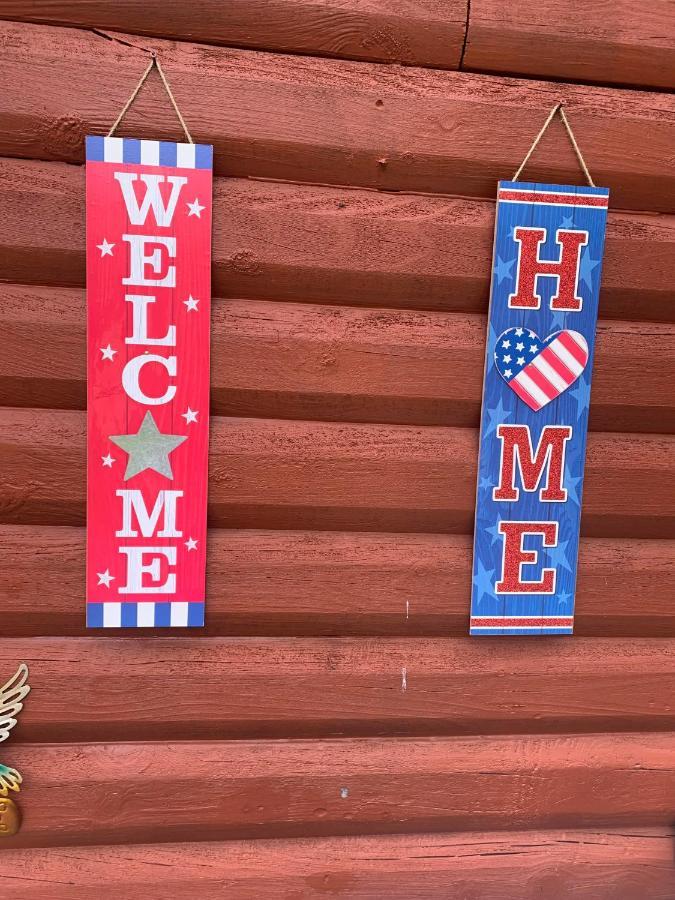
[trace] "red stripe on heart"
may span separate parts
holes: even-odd
[[[581,366],[585,366],[588,358],[588,352],[573,338],[569,332],[562,331],[557,338],[560,342],[577,361]]]
[[[551,366],[569,386],[575,379],[574,375],[549,346],[541,353],[541,357],[547,361]]]
[[[512,389],[529,407],[535,411],[538,411],[541,407],[537,400],[530,395],[524,387],[520,384],[516,378],[510,382],[507,382]]]
[[[558,396],[559,392],[557,388],[534,366],[530,364],[526,368],[526,374],[544,393],[551,400]]]

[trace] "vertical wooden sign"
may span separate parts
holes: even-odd
[[[202,626],[204,621],[209,398],[210,270],[212,181],[212,146],[119,138],[86,138],[88,379],[87,619],[88,627]]]
[[[603,188],[499,182],[493,268],[484,382],[475,530],[470,634],[572,634],[584,463],[599,290],[609,192]]]

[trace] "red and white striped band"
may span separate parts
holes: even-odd
[[[568,628],[573,626],[573,616],[482,616],[471,618],[470,623],[471,628],[514,628],[551,627]]]
[[[498,201],[503,202],[535,203],[537,204],[574,206],[608,209],[608,195],[559,193],[549,192],[541,192],[513,189],[500,189],[498,193]]]

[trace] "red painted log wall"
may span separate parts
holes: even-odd
[[[417,0],[413,2],[241,0],[238,4],[79,0],[0,1],[0,255],[0,679],[26,660],[34,689],[1,760],[22,770],[24,829],[0,848],[3,900],[159,898],[416,898],[671,900],[675,893],[672,846],[675,811],[675,575],[675,175],[675,25],[667,3],[584,3],[585,23],[561,0]],[[208,618],[204,636],[182,633],[87,635],[83,625],[84,517],[84,294],[83,135],[105,132],[147,62],[142,48],[157,48],[196,139],[215,144],[214,283]],[[575,638],[549,641],[470,640],[467,636],[474,471],[496,179],[511,176],[552,103],[563,99],[596,180],[612,188],[593,394]],[[153,79],[126,120],[122,133],[177,137],[169,103]],[[575,182],[580,175],[561,128],[554,127],[527,169],[531,178]]]

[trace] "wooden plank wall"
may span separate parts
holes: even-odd
[[[672,900],[675,803],[675,205],[675,22],[669,1],[567,4],[561,0],[322,0],[167,3],[162,0],[0,0],[0,612],[0,678],[26,660],[34,690],[1,760],[22,769],[24,828],[0,849],[3,900],[218,898],[380,898]],[[215,144],[214,284],[208,624],[204,634],[87,636],[83,626],[85,389],[83,136],[106,131],[148,61],[142,47],[157,50],[196,139]],[[563,99],[591,169],[611,196],[589,443],[575,637],[571,639],[468,639],[473,492],[496,179],[511,176],[551,105]],[[120,133],[173,139],[179,132],[154,76]],[[575,158],[556,124],[527,170],[534,180],[578,181]]]

